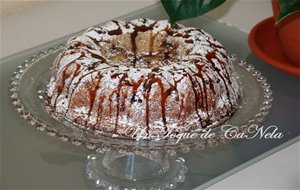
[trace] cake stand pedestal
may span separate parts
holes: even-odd
[[[94,182],[97,187],[101,186],[107,189],[175,189],[178,182],[183,182],[185,178],[185,173],[187,172],[187,168],[184,164],[184,159],[176,156],[172,156],[165,152],[149,153],[151,152],[139,154],[130,152],[128,153],[120,153],[116,151],[110,151],[105,153],[98,153],[87,156],[86,169],[87,178]]]

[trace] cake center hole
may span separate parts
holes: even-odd
[[[110,65],[116,65],[114,66],[123,65],[128,67],[141,68],[153,68],[163,66],[176,61],[178,56],[178,49],[179,43],[173,40],[165,31],[156,33],[151,31],[147,31],[145,32],[137,32],[136,34],[130,33],[123,34],[116,37],[112,39],[110,50],[106,54]]]

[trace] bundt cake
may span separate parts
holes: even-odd
[[[131,134],[139,130],[147,134],[164,134],[171,130],[177,133],[182,132],[191,132],[206,128],[219,122],[224,118],[232,115],[237,107],[237,102],[240,96],[238,83],[234,69],[223,46],[203,30],[178,24],[172,27],[167,20],[156,21],[148,19],[138,19],[127,22],[114,20],[103,26],[90,28],[81,35],[70,39],[65,48],[54,61],[52,68],[52,76],[48,85],[47,94],[50,108],[55,115],[92,130],[122,136]]]

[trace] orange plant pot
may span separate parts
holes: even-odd
[[[300,67],[300,12],[290,15],[283,20],[276,26],[277,32],[281,45],[282,50],[289,61],[294,65],[298,67]],[[278,2],[278,0],[272,0],[273,11],[275,21],[278,17],[280,8]]]

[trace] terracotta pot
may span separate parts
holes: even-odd
[[[289,61],[293,64],[298,67],[300,67],[300,12],[290,15],[283,20],[276,26],[279,39],[281,43],[282,50]],[[272,1],[274,16],[275,21],[278,17],[280,8],[278,2],[278,0],[272,0]]]

